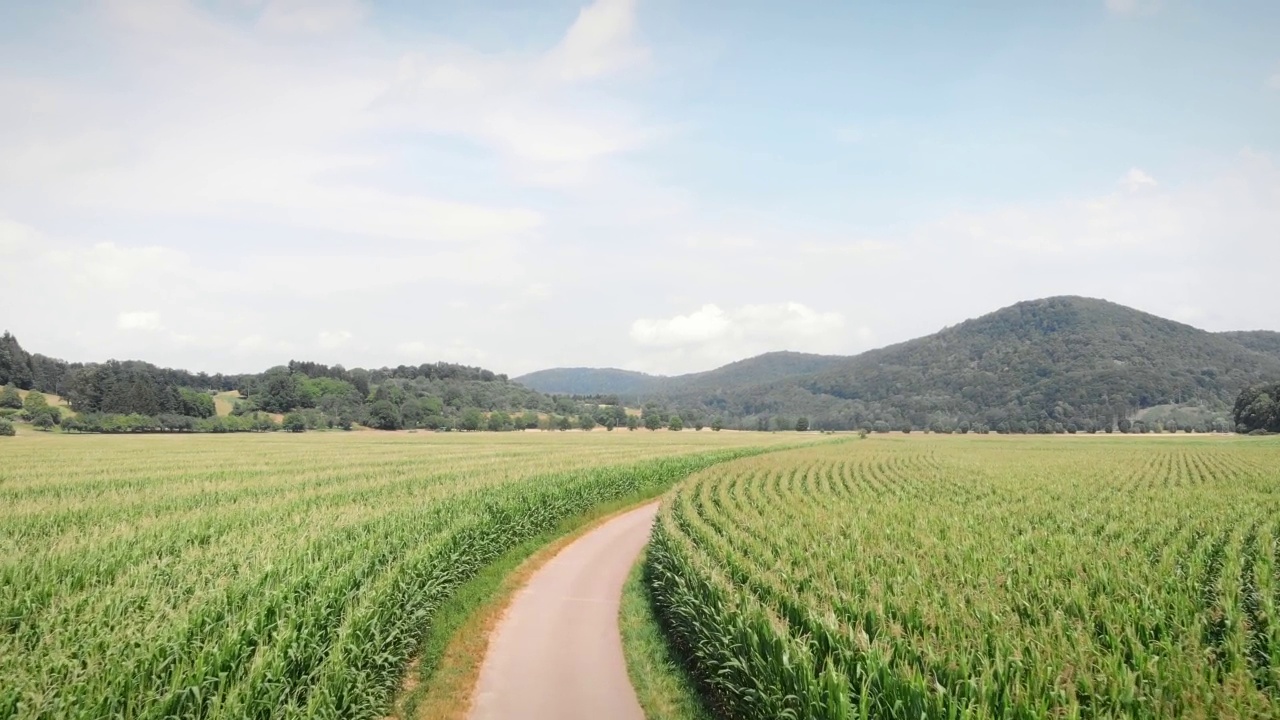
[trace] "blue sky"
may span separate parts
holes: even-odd
[[[1280,4],[1181,0],[947,3],[795,3],[616,0],[500,3],[339,0],[98,0],[0,5],[0,266],[12,268],[0,318],[31,349],[76,360],[134,357],[195,369],[242,371],[304,357],[359,366],[450,359],[517,373],[554,365],[610,365],[667,373],[699,370],[775,348],[847,354],[917,336],[1020,300],[1064,293],[1100,296],[1213,330],[1279,328],[1273,272],[1280,250]]]

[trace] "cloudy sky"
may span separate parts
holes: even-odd
[[[1213,330],[1280,328],[1276,277],[1280,249],[1280,2],[1175,0],[950,3],[627,0],[435,0],[55,0],[0,3],[0,321],[31,350],[75,360],[138,358],[194,370],[252,371],[295,358],[369,366],[451,359],[514,374],[556,365],[614,366],[665,373],[700,370],[771,349],[850,353],[917,336],[1020,300],[1065,293],[1103,297]]]

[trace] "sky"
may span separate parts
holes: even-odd
[[[917,337],[1018,301],[1063,294],[1101,297],[1210,330],[1280,329],[1280,4],[1271,0],[1093,0],[960,3],[588,0],[100,0],[32,3],[0,0],[0,320],[28,350],[77,361],[134,358],[195,371],[254,372],[295,359],[368,367],[452,360],[514,375],[553,366],[610,366],[667,374],[700,371],[773,349],[848,354]]]

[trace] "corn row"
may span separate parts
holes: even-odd
[[[1197,437],[1179,440],[971,438],[886,438],[805,448],[739,460],[694,474],[666,496],[651,541],[645,574],[663,625],[713,707],[725,718],[1060,718],[1275,717],[1280,714],[1279,593],[1280,443]]]
[[[0,718],[381,718],[438,607],[463,583],[508,549],[604,502],[663,489],[679,478],[722,461],[751,454],[796,437],[707,433],[473,436],[353,433],[283,437],[35,437],[7,445],[0,481]]]

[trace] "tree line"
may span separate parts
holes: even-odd
[[[1042,434],[1071,433],[1226,432],[1280,432],[1280,389],[1274,383],[1244,390],[1231,412],[1208,408],[1190,417],[1136,419],[1134,406],[1196,399],[1178,394],[1135,397],[1115,375],[1116,385],[1092,386],[1096,397],[1048,390],[1049,375],[1014,407],[985,404],[1001,399],[972,383],[955,389],[962,401],[910,390],[910,385],[842,398],[816,393],[798,383],[707,390],[693,397],[655,399],[645,403],[638,414],[627,412],[624,398],[614,394],[550,395],[536,392],[484,368],[442,362],[367,369],[296,360],[256,374],[210,374],[163,368],[141,361],[71,363],[26,352],[9,332],[0,337],[0,420],[16,417],[38,426],[86,432],[243,432],[289,430],[349,429],[357,425],[386,430],[408,429],[485,431],[594,429],[726,428],[755,431],[827,431]],[[236,390],[230,417],[218,417],[213,394]],[[66,419],[41,393],[60,394],[77,415]],[[17,389],[32,391],[22,400]],[[1206,378],[1216,371],[1201,369]]]

